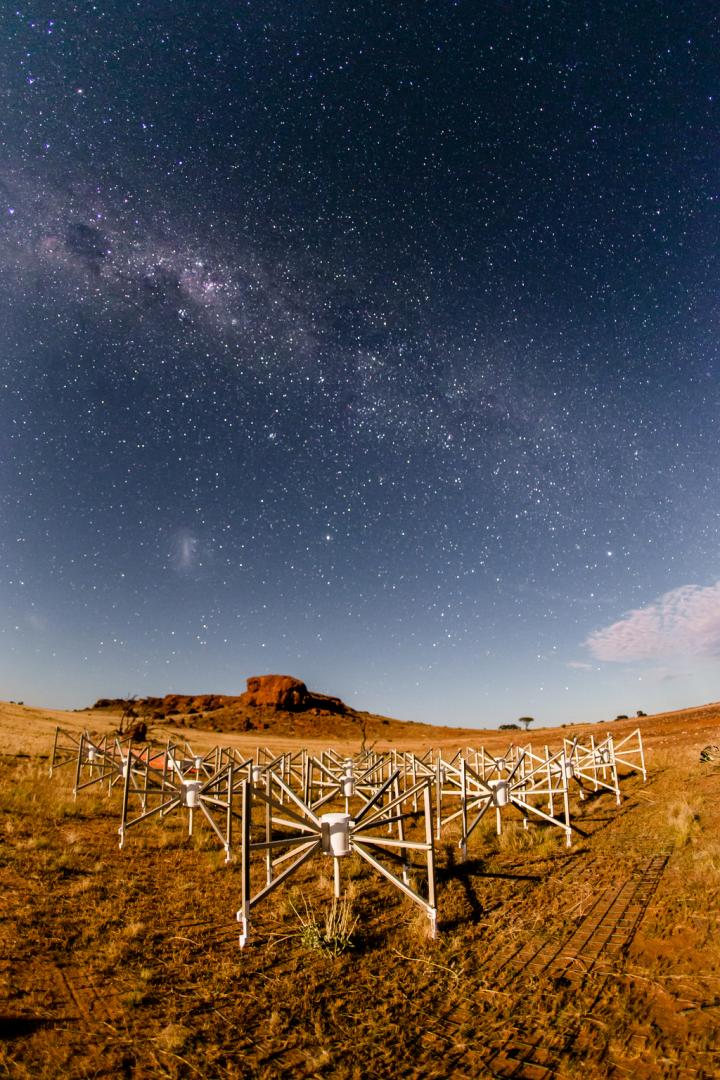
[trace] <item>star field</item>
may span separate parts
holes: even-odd
[[[528,714],[553,724],[694,703],[711,698],[720,631],[717,482],[719,219],[717,131],[717,17],[705,3],[662,12],[654,5],[429,3],[265,3],[41,3],[0,13],[0,297],[0,697],[79,707],[103,695],[242,691],[247,675],[286,671],[359,707],[411,719],[490,726]]]

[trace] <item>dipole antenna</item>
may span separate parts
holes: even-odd
[[[427,778],[406,789],[400,788],[398,769],[367,799],[354,817],[344,811],[331,811],[320,814],[287,785],[277,773],[267,772],[261,785],[245,779],[242,785],[241,905],[236,915],[241,925],[240,946],[245,946],[249,934],[251,909],[317,854],[333,857],[334,896],[339,897],[341,890],[340,861],[354,851],[396,888],[424,910],[429,918],[431,935],[435,936],[437,924],[431,782]],[[423,797],[424,838],[410,840],[404,827],[416,817],[414,811],[403,808],[419,794]],[[427,876],[427,899],[410,884],[409,870],[413,855],[424,856],[424,866]],[[265,884],[254,894],[251,887],[251,863],[255,855],[262,856],[265,864]],[[253,821],[261,807],[264,811],[264,838],[253,839]],[[392,835],[378,835],[373,829],[391,829]]]
[[[238,786],[236,782],[236,766],[230,763],[210,777],[169,776],[149,765],[146,759],[136,760],[125,770],[121,822],[119,829],[119,848],[123,848],[128,830],[158,815],[163,818],[178,810],[187,812],[188,835],[193,836],[195,814],[199,812],[207,822],[225,852],[225,863],[231,860],[234,826],[240,816],[237,807]]]

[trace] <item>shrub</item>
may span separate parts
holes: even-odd
[[[347,897],[340,900],[334,897],[321,922],[305,900],[305,911],[303,915],[292,905],[301,925],[299,936],[302,944],[305,948],[322,952],[331,956],[337,956],[354,948],[353,933],[359,919],[353,914],[351,901]]]

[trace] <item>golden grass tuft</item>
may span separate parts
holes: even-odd
[[[348,896],[340,898],[333,897],[329,905],[325,906],[324,912],[314,910],[307,899],[303,897],[303,908],[292,908],[301,927],[296,935],[305,949],[316,951],[334,957],[354,949],[356,944],[355,934],[358,918],[353,909],[353,904]]]
[[[672,799],[667,805],[666,818],[674,844],[680,848],[689,843],[693,835],[699,829],[700,815],[690,804],[685,797]]]
[[[179,1054],[187,1048],[192,1041],[193,1034],[191,1029],[179,1023],[174,1023],[170,1022],[157,1035],[156,1040],[160,1048],[171,1054]]]

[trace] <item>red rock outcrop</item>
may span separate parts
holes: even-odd
[[[241,696],[240,700],[243,705],[254,706],[261,706],[291,711],[305,709],[311,706],[311,697],[304,682],[290,676],[272,674],[247,678],[247,691]]]
[[[341,699],[308,691],[305,683],[291,676],[279,675],[264,675],[247,678],[247,690],[239,699],[241,705],[246,706],[271,708],[276,710],[296,712],[315,709],[338,713],[345,713],[350,711]]]

